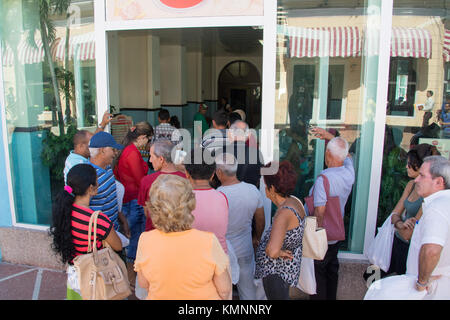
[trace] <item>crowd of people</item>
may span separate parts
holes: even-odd
[[[74,149],[68,156],[64,173],[65,186],[54,203],[51,230],[54,250],[61,255],[62,262],[67,264],[67,299],[82,299],[73,262],[75,257],[88,253],[88,220],[94,211],[100,211],[97,230],[97,248],[101,249],[106,241],[126,263],[132,292],[140,299],[232,299],[234,284],[240,300],[289,299],[289,288],[299,285],[302,265],[302,242],[304,237],[306,216],[315,215],[319,227],[326,228],[328,249],[323,260],[314,260],[315,294],[309,294],[312,300],[336,300],[339,270],[338,248],[345,235],[343,220],[344,209],[355,182],[354,165],[347,140],[321,128],[310,129],[313,136],[326,141],[325,168],[318,176],[305,200],[294,196],[298,175],[292,163],[286,160],[279,163],[277,172],[261,175],[261,169],[271,167],[272,163],[265,164],[256,140],[241,115],[230,111],[225,100],[224,107],[212,114],[212,130],[207,131],[206,106],[202,104],[194,118],[200,124],[196,129],[201,137],[186,154],[182,162],[173,161],[181,139],[178,122],[163,108],[158,115],[158,125],[153,128],[148,122],[140,122],[131,127],[120,145],[113,136],[103,130],[108,121],[109,113],[95,134],[81,130],[74,135]],[[436,148],[424,144],[415,146],[408,154],[407,163],[408,175],[411,179],[392,214],[392,223],[396,229],[392,252],[391,267],[383,276],[417,272],[417,290],[427,289],[433,281],[449,287],[450,249],[450,219],[443,204],[450,199],[450,162],[437,154]],[[270,223],[266,223],[264,204],[265,197],[275,205],[276,211]],[[411,257],[410,239],[415,237],[418,221],[422,221],[420,239],[414,243],[416,254]],[[149,162],[143,161],[140,150],[149,148]],[[438,297],[450,297],[447,290],[441,288]],[[427,228],[439,228],[437,236]],[[407,270],[409,264],[416,265],[415,271]]]

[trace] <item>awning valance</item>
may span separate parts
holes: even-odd
[[[357,27],[339,27],[317,28],[287,27],[288,39],[288,56],[300,58],[307,57],[355,57],[361,55],[361,40],[359,31]]]
[[[444,62],[450,62],[450,30],[446,29],[445,30],[444,37],[443,54]]]
[[[81,35],[76,35],[70,38],[69,55],[70,61],[74,57],[78,60],[84,61],[89,60],[95,60],[95,36],[93,32]],[[39,39],[36,40],[36,47],[34,47],[25,40],[24,38],[18,45],[18,59],[21,64],[30,64],[43,62],[45,57],[42,41]],[[65,37],[54,40],[51,49],[53,60],[64,61],[65,53]],[[2,62],[3,66],[11,66],[14,62],[14,54],[12,49],[8,45],[3,52]]]
[[[423,58],[430,59],[432,52],[432,39],[431,35],[429,31],[423,28],[413,28],[396,27],[392,28],[391,43],[391,57],[404,57]]]
[[[74,36],[70,38],[69,53],[69,59],[72,60],[74,56],[76,60],[86,61],[87,60],[95,60],[95,33],[91,32],[86,34]],[[56,51],[56,59],[63,61],[65,57],[65,51],[66,39],[63,37],[57,46]]]

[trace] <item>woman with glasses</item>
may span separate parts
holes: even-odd
[[[133,270],[133,266],[136,255],[137,244],[139,237],[144,230],[146,220],[143,207],[139,205],[137,200],[141,179],[148,174],[148,164],[143,159],[139,149],[146,148],[153,134],[153,127],[147,122],[140,122],[129,129],[122,143],[124,147],[123,151],[119,154],[114,171],[115,177],[124,185],[125,189],[122,208],[122,212],[127,219],[130,231],[130,242],[127,248],[126,246],[127,266],[129,274],[130,283],[134,285],[135,274]]]

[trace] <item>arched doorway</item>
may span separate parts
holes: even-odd
[[[218,98],[226,97],[233,110],[238,109],[244,110],[246,114],[246,121],[251,128],[257,127],[261,121],[261,78],[257,69],[252,63],[241,60],[231,62],[225,66],[219,74],[218,83]]]

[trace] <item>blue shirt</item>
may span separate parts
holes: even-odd
[[[330,185],[330,189],[329,192],[330,196],[338,196],[340,200],[341,213],[344,215],[346,202],[351,191],[355,179],[355,175],[352,158],[347,157],[344,162],[344,165],[340,167],[334,167],[325,169],[320,173],[327,177]],[[327,199],[322,177],[319,175],[314,185],[310,190],[309,196],[314,188],[314,207],[325,206],[327,202]]]
[[[67,158],[66,157],[64,172],[63,170],[64,176],[64,183],[66,184],[67,179],[67,175],[70,169],[74,166],[78,164],[82,164],[89,163],[89,160],[82,156],[78,154],[74,153],[74,151],[72,150]]]
[[[105,169],[98,166],[89,162],[96,170],[97,174],[97,178],[98,188],[97,194],[91,198],[90,203],[90,208],[95,211],[99,210],[108,216],[114,225],[114,229],[118,230],[119,225],[118,220],[118,207],[116,187],[115,178],[110,165]]]

